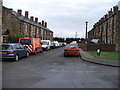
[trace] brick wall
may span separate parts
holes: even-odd
[[[102,44],[96,45],[88,44],[87,47],[87,51],[96,51],[98,48],[102,51],[115,51],[115,45],[113,44]]]
[[[97,51],[98,48],[102,50],[100,51],[115,51],[115,45],[113,44],[87,44],[79,43],[79,47],[86,51]]]

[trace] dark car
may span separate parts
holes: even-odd
[[[72,55],[79,56],[80,56],[80,47],[79,49],[78,44],[67,44],[64,49],[64,56]]]
[[[29,56],[29,54],[28,50],[24,48],[21,44],[17,43],[7,43],[5,44],[1,44],[0,47],[0,53],[1,55],[0,56],[3,56],[0,58],[5,59],[12,59],[17,61],[18,60],[20,59],[18,58],[27,57]]]

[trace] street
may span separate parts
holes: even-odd
[[[3,88],[118,88],[118,68],[116,67],[114,67],[99,65],[87,62],[81,60],[80,57],[64,57],[63,54],[63,48],[65,47],[60,47],[62,48],[58,48],[47,51],[45,51],[36,55],[31,55],[27,58],[23,58],[18,61],[3,61],[2,66],[3,64]]]

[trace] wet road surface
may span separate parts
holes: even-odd
[[[63,47],[61,48],[53,49],[49,51],[45,51],[36,55],[31,55],[27,58],[23,58],[16,62],[17,61],[3,61],[3,88],[117,88],[118,86],[118,68],[94,64],[87,62],[82,61],[80,58],[81,57],[64,57],[63,54]]]

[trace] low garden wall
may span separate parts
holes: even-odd
[[[115,51],[115,45],[113,44],[87,44],[79,43],[79,45],[78,43],[79,47],[86,51],[96,51],[98,48],[102,51]]]

